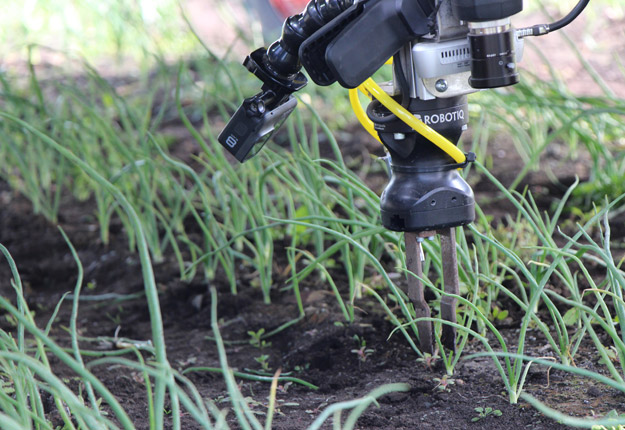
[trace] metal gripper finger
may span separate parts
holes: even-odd
[[[447,293],[457,295],[459,294],[459,284],[458,269],[456,247],[456,236],[455,227],[438,231],[441,241],[441,250],[444,290]],[[457,323],[456,314],[457,299],[446,295],[441,298],[441,302],[440,306],[442,319],[453,323]],[[456,328],[447,324],[443,324],[441,339],[443,346],[451,350],[455,351],[455,344]]]
[[[423,239],[418,233],[406,232],[405,235],[406,257],[406,263],[407,269],[413,274],[408,274],[408,284],[406,293],[414,306],[416,318],[429,318],[431,313],[424,296],[424,287],[421,279],[423,275],[422,264],[424,257],[421,242]],[[421,351],[425,353],[433,354],[433,334],[431,321],[427,320],[422,320],[416,322],[418,331]]]

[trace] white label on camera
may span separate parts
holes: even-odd
[[[238,139],[233,135],[229,135],[226,140],[226,144],[231,148],[232,148],[238,143]]]

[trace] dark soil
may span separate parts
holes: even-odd
[[[170,363],[179,370],[197,366],[220,367],[210,322],[210,287],[218,291],[218,315],[222,336],[226,339],[229,365],[238,370],[260,370],[261,364],[255,359],[266,353],[268,366],[272,372],[278,369],[318,386],[317,390],[289,383],[279,385],[274,429],[304,429],[330,404],[363,396],[378,386],[393,382],[404,382],[410,384],[410,391],[381,397],[379,407],[371,406],[358,421],[358,429],[456,429],[565,428],[548,419],[526,404],[510,404],[504,391],[504,385],[490,358],[481,358],[461,361],[445,390],[439,381],[446,374],[439,361],[429,367],[417,361],[418,357],[399,334],[387,339],[393,327],[376,304],[367,298],[356,301],[358,311],[354,324],[345,323],[328,286],[320,281],[308,280],[302,287],[306,311],[304,319],[266,340],[267,344],[263,349],[250,345],[248,331],[272,330],[298,316],[293,292],[279,292],[285,281],[277,278],[271,305],[264,304],[260,290],[252,286],[254,275],[242,269],[239,279],[239,294],[232,295],[223,279],[185,283],[178,280],[178,267],[168,258],[155,266]],[[138,257],[129,251],[121,228],[114,228],[110,245],[102,245],[90,204],[67,200],[63,206],[59,223],[77,249],[85,270],[84,297],[113,293],[118,299],[81,302],[78,326],[80,334],[86,338],[112,338],[116,335],[136,340],[151,339],[149,314],[144,297],[126,297],[144,291]],[[73,290],[77,275],[76,265],[58,229],[40,216],[33,215],[30,204],[4,187],[1,196],[4,209],[0,214],[0,240],[10,251],[20,271],[29,305],[36,313],[40,326],[44,325],[64,293]],[[535,366],[529,374],[526,390],[551,406],[575,416],[601,415],[622,406],[622,395],[592,382]],[[148,429],[147,406],[142,376],[129,368],[102,366],[91,369],[120,400],[139,429]],[[221,408],[228,408],[226,387],[219,373],[192,372],[187,374],[205,398],[213,399]],[[267,411],[269,383],[240,380],[242,391],[260,417]],[[50,334],[61,345],[69,344],[67,330],[71,303],[66,300]],[[521,318],[513,312],[511,317],[500,323],[500,329],[514,344]],[[536,333],[529,333],[528,354],[535,356],[550,355],[549,349]],[[588,347],[576,356],[576,365],[596,370],[599,360]],[[8,264],[0,267],[0,294],[13,298]],[[472,422],[477,407],[501,410],[501,417],[491,416]],[[111,342],[83,341],[81,347],[90,351],[115,348]],[[468,344],[465,355],[483,350],[476,340]],[[478,194],[493,195],[487,184],[477,183]],[[364,339],[371,352],[364,356],[357,353]],[[198,428],[189,417],[183,417],[184,429]],[[59,375],[72,378],[67,369],[58,366]],[[530,178],[535,188],[541,186],[539,177]],[[12,330],[7,320],[0,323],[4,329]],[[227,415],[234,424],[234,413]]]

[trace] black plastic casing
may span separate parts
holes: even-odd
[[[238,161],[243,162],[247,160],[259,152],[272,135],[274,131],[280,127],[282,123],[295,108],[297,104],[297,99],[291,95],[287,100],[272,110],[269,111],[259,112],[255,98],[246,99],[238,109],[218,137],[220,144],[230,152]]]
[[[491,21],[506,18],[522,11],[523,7],[523,0],[451,0],[453,12],[458,19],[470,22],[476,22]]]
[[[418,181],[414,179],[415,174],[393,171],[393,175],[387,188],[381,196],[380,210],[382,223],[385,228],[394,231],[408,231],[412,232],[431,231],[470,224],[475,218],[475,202],[472,190],[457,170],[447,170],[435,172],[420,173]]]
[[[473,88],[484,89],[501,87],[513,85],[519,82],[519,75],[517,71],[514,47],[514,29],[502,31],[497,28],[497,32],[485,32],[478,34],[470,33],[468,37],[471,49],[471,76],[469,83]],[[488,23],[484,26],[489,27],[488,21],[493,21],[492,29],[503,26],[498,21],[509,17],[523,10],[523,0],[451,0],[453,13],[458,19],[471,23]]]
[[[242,163],[257,153],[288,116],[296,108],[297,100],[292,94],[305,86],[307,82],[306,77],[300,71],[285,78],[269,67],[265,48],[259,48],[251,53],[244,61],[244,66],[264,83],[261,92],[250,98],[246,98],[219,135],[218,140],[225,148]]]
[[[362,3],[363,10],[337,35],[328,43],[325,53],[325,62],[329,70],[341,86],[348,88],[354,88],[360,85],[375,72],[406,43],[416,38],[430,33],[432,22],[430,18],[433,11],[431,3],[426,0],[370,0]],[[315,37],[323,37],[322,33],[313,35],[312,40],[305,43],[313,43]]]
[[[472,55],[471,70],[471,76],[469,83],[473,88],[484,89],[502,87],[517,84],[520,79],[518,71],[516,67],[516,56],[514,46],[514,30],[511,29],[502,33],[489,34],[485,35],[475,35],[469,34],[468,38]]]
[[[397,119],[389,121],[390,114],[375,101],[367,112],[391,157],[391,178],[380,199],[380,207],[383,226],[389,230],[414,232],[427,231],[466,225],[475,219],[475,204],[473,192],[468,184],[463,179],[453,159],[424,137],[412,131],[401,121]],[[458,141],[468,120],[468,109],[466,96],[447,99],[438,99],[426,101],[412,100],[409,110],[427,124],[453,143]]]
[[[334,41],[348,25],[362,13],[364,9],[364,3],[357,2],[309,37],[301,45],[299,49],[299,58],[303,66],[312,80],[318,85],[325,86],[331,85],[337,81],[337,77],[334,71],[329,68],[325,56],[328,45]]]

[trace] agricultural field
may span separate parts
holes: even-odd
[[[476,222],[457,231],[460,289],[455,353],[439,347],[433,355],[420,352],[414,310],[404,292],[408,276],[402,235],[381,227],[378,199],[388,180],[383,148],[357,123],[344,88],[309,86],[298,95],[299,107],[259,155],[240,165],[217,143],[217,136],[243,98],[258,92],[258,84],[240,64],[247,52],[263,43],[260,27],[245,4],[212,0],[93,1],[8,1],[0,7],[0,245],[0,429],[506,429],[623,428],[625,424],[625,50],[625,7],[617,0],[593,0],[583,16],[564,31],[532,40],[526,47],[519,85],[469,96],[471,125],[459,144],[478,158],[462,173],[475,192],[478,205]],[[440,242],[425,241],[424,281],[435,316],[442,296]],[[518,26],[547,22],[568,12],[577,2],[528,2]],[[433,317],[438,332],[444,321]],[[375,78],[388,79],[388,69]]]

